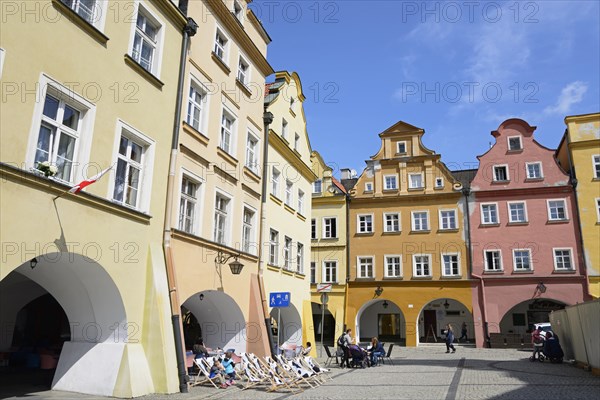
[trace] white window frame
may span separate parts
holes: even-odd
[[[512,249],[513,265],[513,270],[516,271],[533,271],[533,266],[532,253],[531,249],[525,248],[521,249]],[[529,269],[525,269],[521,268],[521,269],[517,268],[517,257],[516,252],[528,252]]]
[[[401,226],[401,216],[400,212],[385,212],[387,213],[383,213],[383,222],[384,232],[388,233],[397,232],[401,232],[402,227]],[[394,216],[394,214],[397,218],[397,222],[398,228],[397,230],[389,230],[388,227],[388,221],[387,217],[390,216]]]
[[[597,222],[599,222],[600,224],[600,198],[595,198],[595,205],[597,216]]]
[[[318,239],[318,233],[317,220],[316,218],[312,218],[311,221],[311,240],[315,240]]]
[[[592,155],[592,174],[594,179],[600,179],[600,154],[596,154]]]
[[[310,283],[312,284],[316,284],[316,262],[312,261],[310,263]]]
[[[339,274],[338,273],[338,261],[336,260],[323,260],[322,263],[322,283],[338,283]],[[332,276],[331,271],[333,270],[335,277],[335,279],[331,279],[331,276],[330,277],[330,279],[327,279],[327,273],[329,269],[329,271]],[[327,266],[327,264],[333,264],[333,266]]]
[[[422,173],[409,173],[408,176],[409,189],[422,189],[425,187],[424,178],[424,174]],[[412,177],[415,177],[418,176],[420,177],[420,186],[414,186],[413,182]]]
[[[203,207],[204,179],[182,167],[179,178],[179,200],[177,213],[178,219],[177,225],[179,230],[195,235],[199,236],[199,230],[201,226],[200,222],[204,214]],[[194,209],[192,217],[191,231],[186,231],[182,225],[182,211],[181,207],[182,197],[185,197],[181,191],[182,184],[184,179],[186,179],[197,185],[195,199],[184,199],[193,203],[194,203]]]
[[[269,244],[268,265],[278,266],[279,258],[279,232],[271,227],[269,233]],[[273,234],[275,234],[275,238],[273,240]]]
[[[281,177],[281,172],[274,166],[272,167],[271,176],[271,194],[277,198],[279,198],[280,181]]]
[[[461,254],[456,252],[453,252],[449,253],[441,253],[440,256],[440,260],[441,270],[442,276],[447,277],[458,277],[462,276],[461,255]],[[456,257],[457,269],[457,273],[449,273],[451,274],[446,273],[446,266],[444,258],[446,256]]]
[[[510,180],[510,176],[508,164],[498,164],[492,166],[493,177],[493,181],[496,182],[509,182]],[[498,168],[504,168],[506,174],[506,178],[505,180],[501,180],[497,179],[496,172],[497,167]]]
[[[437,189],[443,189],[444,187],[444,179],[441,177],[436,177],[434,183],[434,188]]]
[[[236,142],[237,134],[236,136],[238,121],[237,115],[232,112],[227,108],[223,108],[221,115],[221,121],[219,127],[219,148],[228,154],[234,157],[236,146],[235,147]],[[225,118],[231,120],[231,124],[229,130],[224,124]],[[227,146],[225,146],[224,139],[227,132],[229,135],[229,142]]]
[[[261,150],[259,137],[250,130],[248,130],[246,138],[246,153],[245,166],[257,175],[259,173],[260,157],[260,152]],[[253,149],[251,145],[250,147],[251,140],[255,143]]]
[[[213,50],[212,50],[216,57],[220,59],[224,64],[229,65],[229,61],[230,45],[231,41],[228,34],[227,36],[224,29],[219,26],[216,26],[213,43]],[[221,45],[217,40],[217,36],[220,36],[225,42]],[[223,54],[221,56],[218,50],[221,50]]]
[[[127,207],[132,207],[113,198],[116,179],[117,163],[119,156],[119,149],[121,134],[126,130],[126,136],[144,147],[144,151],[142,163],[142,173],[140,177],[140,186],[136,210],[146,213],[149,212],[152,193],[153,170],[156,144],[155,141],[132,126],[119,119],[117,121],[113,149],[113,165],[115,165],[114,173],[109,174],[110,179],[107,196],[112,201]]]
[[[573,256],[573,248],[553,248],[552,250],[553,254],[554,268],[555,271],[575,271],[576,267],[575,262],[575,260]],[[556,252],[559,251],[569,251],[570,268],[559,268],[558,263],[557,255]]]
[[[313,187],[313,193],[316,194],[321,194],[322,192],[322,180],[320,179],[318,179],[314,181],[312,185]]]
[[[543,169],[543,165],[541,161],[538,161],[534,162],[528,162],[525,164],[526,174],[527,179],[531,180],[538,179],[543,179],[544,177]],[[536,176],[531,176],[529,168],[530,166],[534,166],[537,165],[539,169],[539,172],[540,176],[534,177]]]
[[[281,137],[287,141],[288,140],[287,137],[289,129],[289,124],[285,118],[282,118],[281,129]]]
[[[232,12],[233,14],[239,22],[243,25],[244,19],[244,8],[242,4],[239,0],[233,0],[232,8]]]
[[[4,58],[5,60],[6,51],[4,48],[0,47],[0,79],[2,78],[3,72]]]
[[[558,198],[556,199],[547,199],[547,210],[548,220],[551,221],[568,221],[569,217],[566,199],[562,198],[562,199]],[[552,218],[551,215],[551,205],[550,207],[551,202],[557,202],[559,201],[563,203],[564,214],[564,218]]]
[[[296,246],[297,250],[296,255],[296,272],[302,274],[304,274],[304,246],[301,242],[297,242]]]
[[[285,193],[285,203],[288,207],[293,208],[293,182],[290,180],[286,180]]]
[[[484,270],[487,272],[500,272],[504,270],[503,266],[502,251],[499,249],[485,249],[483,250],[484,264]],[[489,252],[497,252],[499,256],[498,258],[499,268],[497,269],[491,269],[488,263],[487,253]]]
[[[370,278],[374,278],[375,272],[375,257],[371,255],[363,255],[361,256],[357,256],[357,261],[356,265],[357,269],[357,278],[364,278],[368,279]],[[362,274],[363,260],[370,260],[370,274]],[[368,266],[369,265],[365,264],[365,273],[368,272]]]
[[[432,258],[431,254],[426,254],[422,253],[424,254],[413,254],[412,258],[413,264],[413,277],[419,278],[423,278],[432,277]],[[417,257],[427,257],[428,261],[428,274],[418,274],[417,271]]]
[[[403,270],[402,255],[398,254],[385,254],[384,257],[384,277],[389,278],[399,278],[403,277]],[[391,258],[398,258],[398,274],[390,274],[389,272],[390,265],[389,260]]]
[[[284,269],[288,270],[292,270],[292,263],[293,265],[292,254],[293,240],[292,238],[288,236],[284,236],[283,257],[283,265]]]
[[[322,220],[322,236],[320,236],[324,239],[334,239],[338,238],[337,232],[338,233],[337,221],[337,217],[323,217]],[[327,220],[331,220],[335,221],[335,235],[329,235],[329,237],[326,233],[327,227]]]
[[[78,12],[79,8],[80,0],[70,0],[74,3],[72,5],[66,4],[61,0],[63,4],[72,10],[77,14],[84,20],[97,29],[102,32],[104,32],[105,23],[107,13],[108,1],[104,0],[96,0],[94,3],[93,10],[91,10],[91,18],[89,19],[86,18]]]
[[[374,233],[374,214],[357,214],[357,233],[362,234]],[[370,220],[369,222],[365,218],[364,225],[363,227],[363,223],[360,219],[364,217],[364,218],[368,217]],[[368,225],[370,222],[370,229],[368,229],[367,223]]]
[[[398,177],[395,173],[390,175],[384,175],[383,179],[384,183],[384,190],[397,190],[399,189],[398,182]],[[393,186],[389,186],[388,183],[388,179],[393,179],[392,184],[393,182]]]
[[[365,192],[373,192],[373,182],[366,182],[365,185]]]
[[[186,116],[186,123],[199,132],[207,132],[207,124],[209,112],[209,102],[208,89],[197,79],[194,76],[190,75],[190,83],[188,91],[188,104]],[[194,120],[190,113],[191,109],[195,109],[199,110],[200,117],[198,121],[198,126],[195,126]],[[201,95],[201,103],[198,103],[195,98],[192,100],[191,93],[192,90]]]
[[[241,239],[242,251],[250,254],[257,255],[257,242],[256,238],[257,230],[257,216],[258,214],[256,209],[248,204],[244,203],[242,213],[242,226]],[[246,211],[252,212],[252,217],[250,223],[250,231],[248,244],[248,248],[246,248],[245,234],[248,226],[247,222],[245,221],[245,217]]]
[[[234,197],[226,192],[218,188],[215,189],[213,208],[213,215],[212,238],[215,243],[220,243],[226,245],[230,245],[231,241],[232,221],[234,214]],[[224,198],[228,200],[226,214],[226,218],[224,226],[223,238],[223,242],[217,242],[216,232],[217,196]]]
[[[407,142],[405,141],[399,141],[397,142],[396,143],[396,154],[406,154],[408,153]],[[404,147],[404,151],[401,151],[400,146],[403,145]]]
[[[165,39],[165,31],[167,26],[164,21],[159,16],[143,3],[138,1],[134,3],[136,8],[135,16],[132,20],[132,28],[130,36],[129,51],[129,55],[141,66],[145,69],[142,65],[140,61],[135,58],[134,51],[135,38],[137,30],[137,17],[140,12],[140,7],[142,10],[141,12],[145,18],[158,27],[154,49],[151,68],[148,72],[160,79],[161,74],[162,60]],[[152,40],[144,32],[142,39],[146,38]]]
[[[414,210],[416,211],[411,211],[411,230],[415,232],[424,231],[430,231],[431,229],[429,214],[429,210]],[[425,212],[426,216],[426,225],[427,225],[424,230],[423,227],[419,227],[419,229],[416,229],[416,221],[415,216],[416,214],[420,214]]]
[[[299,151],[300,141],[300,135],[297,133],[295,133],[294,140],[294,150]]]
[[[454,230],[458,229],[458,213],[456,209],[441,209],[438,211],[439,221],[439,229],[442,230]],[[443,213],[448,213],[446,212],[451,212],[453,213],[454,221],[454,226],[444,227],[444,218],[445,220]]]
[[[245,57],[240,54],[238,59],[238,63],[237,80],[242,84],[247,87],[251,81],[251,66],[249,62]],[[245,65],[246,69],[245,72],[242,67]]]
[[[304,214],[304,202],[305,192],[300,189],[298,189],[297,194],[297,212],[302,215]]]
[[[518,136],[508,136],[507,139],[507,148],[509,152],[523,151],[523,145],[522,138],[519,134]],[[519,148],[517,149],[511,149],[511,147],[510,143],[511,139],[515,139],[515,138],[519,140]]]
[[[490,203],[481,203],[480,206],[480,214],[481,224],[484,225],[495,225],[500,224],[500,220],[498,203],[494,202]],[[485,218],[484,206],[494,206],[495,209],[496,219],[497,220],[493,221],[486,222],[484,216]]]
[[[509,221],[509,223],[517,224],[520,223],[528,223],[528,217],[527,206],[526,201],[508,201],[507,204],[507,210]],[[511,205],[515,205],[516,204],[522,204],[523,206],[523,212],[524,220],[513,220]]]

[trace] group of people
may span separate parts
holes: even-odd
[[[219,379],[221,388],[226,388],[236,383],[235,382],[236,376],[234,368],[235,364],[233,360],[233,352],[229,350],[225,352],[223,358],[218,357],[213,357],[213,362],[209,372],[209,376],[211,379],[215,378]],[[198,337],[195,342],[192,349],[196,359],[210,357],[209,350],[205,345],[202,338]],[[218,353],[222,349],[217,349]]]
[[[348,368],[352,367],[353,358],[363,360],[365,361],[365,365],[369,367],[379,365],[379,359],[385,356],[385,351],[383,347],[383,343],[379,342],[378,337],[373,337],[370,344],[366,350],[357,345],[352,343],[353,341],[351,335],[351,329],[347,329],[339,338],[337,343],[339,348],[342,350],[340,367],[343,368],[348,367]]]
[[[543,357],[547,357],[553,362],[562,362],[564,355],[564,353],[561,347],[557,336],[550,331],[544,332],[541,326],[538,326],[532,333],[533,354],[530,358],[530,361],[542,361]]]

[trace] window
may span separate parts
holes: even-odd
[[[542,164],[539,162],[535,162],[533,163],[526,163],[526,169],[527,179],[539,179],[543,178],[542,168]]]
[[[0,48],[0,78],[2,78],[3,68],[5,54],[5,50],[2,48]]]
[[[298,190],[298,205],[297,210],[299,214],[303,214],[304,212],[304,193],[302,190]]]
[[[337,238],[337,219],[334,217],[329,217],[331,218],[325,217],[327,218],[323,218],[323,238],[327,239],[336,238]]]
[[[274,167],[272,168],[271,183],[271,194],[276,197],[280,196],[279,195],[279,188],[280,172]]]
[[[508,174],[508,170],[507,166],[503,165],[501,166],[495,166],[493,167],[494,177],[494,181],[502,182],[510,180],[509,179]]]
[[[568,216],[566,210],[565,200],[560,199],[558,200],[547,200],[548,210],[548,217],[550,221],[556,221],[567,220]]]
[[[397,255],[389,256],[385,255],[385,277],[396,278],[402,276],[401,263],[401,256]]]
[[[509,223],[523,223],[527,222],[527,217],[526,206],[524,202],[511,202],[507,203],[509,215]]]
[[[257,137],[252,134],[253,133],[248,132],[247,136],[246,155],[246,167],[255,173],[258,173],[259,165],[259,149],[258,145],[259,141]]]
[[[441,259],[442,257],[442,276],[460,276],[460,267],[459,254],[442,254]]]
[[[323,264],[323,281],[321,282],[328,283],[337,283],[337,262],[335,261],[324,261]]]
[[[516,271],[522,271],[531,270],[531,253],[529,249],[515,249],[513,251],[514,267]]]
[[[235,120],[235,118],[230,114],[227,111],[223,110],[221,125],[220,142],[219,147],[223,150],[229,154],[233,154],[233,135]]]
[[[304,247],[302,243],[297,243],[297,251],[296,264],[296,268],[297,272],[303,274],[304,272],[303,264],[304,262]]]
[[[182,178],[179,212],[179,218],[178,229],[190,233],[195,233],[195,224],[196,212],[198,200],[198,196],[200,185],[199,183],[184,175]]]
[[[373,257],[358,257],[357,270],[357,278],[373,278]]]
[[[316,264],[315,262],[311,262],[310,265],[310,282],[311,284],[315,284],[316,282]]]
[[[312,218],[314,219],[311,219],[311,239],[317,239],[317,228],[316,219]]]
[[[228,227],[229,221],[229,215],[230,199],[219,193],[217,193],[215,199],[214,229],[213,237],[214,241],[220,244],[226,244],[228,239],[227,234]]]
[[[409,188],[412,189],[418,189],[423,188],[423,178],[422,174],[409,174]]]
[[[501,253],[500,250],[484,250],[485,266],[485,271],[502,271]]]
[[[284,247],[283,251],[284,261],[284,268],[288,270],[292,269],[291,268],[291,261],[292,243],[292,239],[286,236],[284,238]]]
[[[295,112],[295,107],[296,103],[294,98],[291,97],[290,100],[290,110],[293,112]]]
[[[117,160],[117,168],[115,178],[115,185],[113,193],[113,199],[117,202],[134,208],[138,208],[140,193],[142,186],[145,147],[143,143],[139,142],[134,138],[127,131],[123,130],[120,139]]]
[[[366,182],[365,185],[365,192],[372,192],[373,190],[373,183],[371,182]]]
[[[287,140],[288,128],[288,124],[286,120],[284,119],[282,119],[282,129],[281,134],[282,138]]]
[[[215,38],[214,51],[215,55],[224,62],[226,63],[227,54],[228,50],[228,40],[221,30],[217,29]]]
[[[412,214],[412,230],[415,231],[429,231],[428,212],[426,211],[413,211]]]
[[[279,234],[276,230],[270,229],[269,240],[269,263],[270,265],[277,266],[278,262],[278,255],[279,241],[278,243]]]
[[[452,230],[457,229],[456,216],[456,210],[440,210],[439,214],[440,224],[440,230]]]
[[[96,4],[96,0],[61,0],[61,1],[89,23],[93,25],[95,21],[98,17],[95,9],[98,5]]]
[[[371,215],[358,215],[358,228],[357,232],[360,233],[372,233],[373,231],[373,220],[372,222],[373,216]]]
[[[233,5],[233,13],[236,18],[241,22],[243,22],[243,8],[237,0],[234,0]]]
[[[207,98],[207,92],[203,89],[197,83],[192,80],[190,87],[188,102],[188,109],[186,122],[191,126],[198,131],[202,131],[204,127],[206,111],[204,109]]]
[[[413,273],[415,277],[427,277],[431,276],[431,271],[430,258],[431,256],[427,254],[414,254],[413,257]]]
[[[255,212],[248,207],[244,207],[243,215],[242,238],[242,250],[247,253],[254,254],[254,231]]]
[[[295,134],[294,145],[294,149],[297,151],[299,151],[300,141],[300,134],[299,136],[296,132]]]
[[[508,137],[508,145],[509,151],[517,151],[522,150],[522,147],[521,136],[515,136],[511,137]]]
[[[56,166],[58,170],[54,177],[69,183],[73,178],[74,163],[76,159],[78,143],[83,130],[83,117],[85,110],[73,104],[68,104],[62,99],[69,99],[63,95],[55,96],[50,94],[46,94],[43,107],[36,145],[34,163],[34,168],[37,168],[39,163],[48,162]]]
[[[572,253],[571,249],[554,249],[554,262],[555,270],[560,271],[569,271],[574,269],[571,252]]]
[[[290,207],[294,206],[293,205],[293,184],[291,181],[287,180],[286,179],[285,199],[285,204]]]
[[[596,205],[597,217],[597,221],[600,222],[600,198],[596,198],[595,201]]]
[[[600,155],[593,155],[592,159],[593,163],[593,170],[594,178],[599,179],[600,179]]]
[[[397,153],[400,154],[405,154],[407,153],[407,149],[406,142],[404,141],[400,141],[402,142],[397,142]]]
[[[384,216],[384,231],[387,232],[399,232],[400,230],[400,222],[399,213],[385,213]]]
[[[148,12],[141,7],[139,7],[137,17],[133,46],[131,55],[133,59],[145,69],[151,73],[158,75],[157,72],[158,66],[156,62],[158,45],[159,32],[161,28],[160,24],[150,16]]]
[[[385,190],[396,190],[398,189],[397,180],[397,176],[395,175],[388,175],[384,177],[384,186]]]
[[[443,178],[439,177],[438,176],[435,180],[435,188],[438,189],[443,188],[444,186],[444,182]]]
[[[318,194],[320,194],[322,191],[322,181],[319,179],[313,183],[313,193]]]
[[[240,55],[238,65],[238,73],[237,78],[239,82],[246,86],[247,86],[250,78],[249,77],[249,65]]]
[[[499,222],[497,208],[497,204],[481,204],[481,216],[482,224],[498,224]]]

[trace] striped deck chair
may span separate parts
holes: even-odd
[[[298,383],[298,380],[295,375],[289,373],[281,368],[278,363],[269,356],[264,356],[264,364],[268,367],[272,374],[278,376],[287,387],[292,390],[296,387],[299,391],[303,391],[303,390]]]
[[[268,392],[280,390],[284,384],[282,380],[276,375],[272,375],[268,367],[261,363],[260,359],[250,352],[249,354],[246,354],[247,359],[249,362],[250,367],[257,375],[260,379],[269,382],[271,385],[267,389]]]
[[[240,376],[245,378],[246,382],[243,386],[242,390],[244,390],[254,386],[269,382],[267,375],[262,375],[256,372],[252,365],[252,363],[244,352],[241,356],[241,361],[239,365],[241,365]]]
[[[212,378],[210,376],[210,367],[205,358],[194,359],[195,365],[199,368],[199,372],[197,376],[195,376],[194,381],[190,383],[190,386],[195,386],[200,385],[204,383],[209,382],[216,388],[218,389],[220,385],[220,374]]]
[[[307,385],[311,388],[315,388],[319,384],[315,385],[309,381],[311,380],[315,383],[311,376],[315,374],[302,368],[296,363],[296,366],[294,366],[292,360],[288,360],[284,357],[280,355],[276,355],[277,359],[280,366],[288,373],[295,378],[298,383],[303,383]]]
[[[323,367],[319,364],[316,360],[309,356],[305,356],[304,359],[307,364],[312,368],[316,367],[320,370],[324,377],[326,377],[330,379],[330,380],[334,380],[331,374],[331,370]]]

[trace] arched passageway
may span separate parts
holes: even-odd
[[[426,343],[443,341],[444,335],[442,331],[446,329],[446,324],[451,324],[456,336],[457,340],[461,335],[463,324],[466,324],[467,334],[467,340],[473,341],[475,331],[473,315],[467,307],[459,301],[449,298],[441,298],[432,301],[425,305],[419,314],[418,327],[418,333],[419,343]]]
[[[366,342],[370,341],[372,337],[378,337],[381,342],[393,342],[398,344],[405,345],[406,339],[406,321],[401,309],[392,301],[387,299],[379,298],[367,302],[359,309],[356,319],[356,336],[360,342]]]

